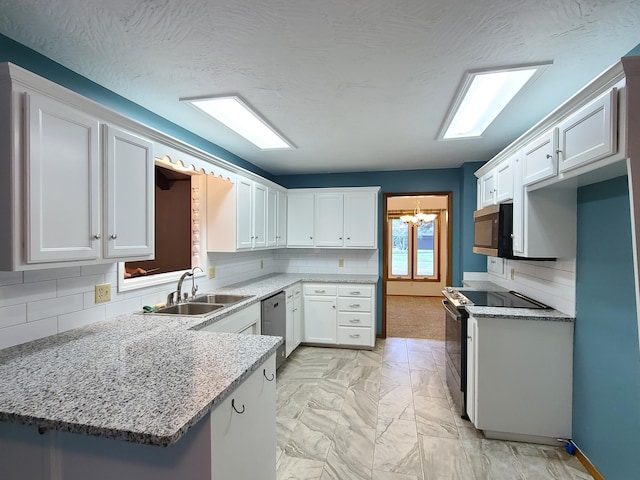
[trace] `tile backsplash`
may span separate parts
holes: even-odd
[[[552,261],[504,260],[504,273],[485,273],[490,281],[502,287],[518,292],[552,307],[566,314],[574,316],[576,308],[575,286],[576,280],[576,259],[561,259]],[[465,280],[470,279],[469,275],[465,274]]]
[[[86,325],[124,314],[140,311],[144,305],[152,305],[166,301],[167,294],[176,287],[174,282],[123,292],[117,292],[118,277],[117,263],[93,266],[61,268],[22,272],[0,272],[0,349]],[[275,273],[326,273],[349,274],[378,274],[378,250],[323,250],[313,249],[291,250],[283,249],[236,253],[208,253],[205,275],[195,278],[200,292],[211,291],[221,287]],[[94,304],[94,286],[102,283],[112,283],[112,301],[102,304]],[[207,271],[210,266],[215,267],[215,277],[208,280]],[[192,284],[189,278],[186,284],[189,290]]]

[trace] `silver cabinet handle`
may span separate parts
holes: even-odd
[[[347,237],[347,240],[350,240],[350,237]]]
[[[96,234],[92,237],[96,240],[98,240],[102,237],[101,236],[100,234]]]
[[[344,238],[340,237],[339,236],[339,240],[342,240]]]
[[[556,149],[556,153],[558,154],[563,153],[563,151],[559,149]]]
[[[350,292],[350,295],[359,295],[362,293],[359,291],[354,291]]]
[[[117,239],[117,234],[113,234],[109,237],[114,240]]]
[[[324,290],[314,290],[316,294],[317,293],[324,293],[327,291],[323,289]]]
[[[351,318],[350,323],[360,323],[361,321],[361,319],[352,319]]]
[[[349,337],[352,338],[360,338],[360,334],[350,334]]]
[[[550,154],[546,154],[546,158],[549,159],[553,158],[553,155]]]
[[[350,304],[350,306],[349,304],[350,308],[356,308],[360,307],[360,304]]]

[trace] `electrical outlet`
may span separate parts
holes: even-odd
[[[264,267],[264,262],[261,258],[260,263],[260,268],[263,269]]]
[[[338,267],[344,267],[344,259],[340,258],[339,260],[338,258]]]
[[[512,268],[510,270],[510,276],[511,280],[514,280],[515,278],[515,270],[516,269]]]
[[[107,302],[111,300],[111,283],[106,283],[104,284],[100,284],[95,286],[95,303],[102,303]]]
[[[215,278],[216,272],[215,273],[215,268],[214,266],[210,266],[208,269],[208,278],[211,279]]]

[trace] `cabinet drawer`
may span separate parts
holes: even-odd
[[[337,302],[338,310],[343,311],[371,312],[372,308],[372,302],[371,298],[367,298],[339,297]]]
[[[348,327],[338,326],[338,344],[343,345],[370,346],[372,345],[372,332],[371,328],[365,327]]]
[[[337,293],[337,286],[330,284],[309,284],[304,286],[304,295],[312,295],[319,296],[317,295],[326,296],[335,296]]]
[[[342,285],[338,287],[337,291],[339,296],[344,297],[372,297],[372,286],[366,285]]]
[[[367,312],[338,312],[338,325],[352,327],[356,326],[361,327],[371,327],[373,322],[372,321],[372,314]]]

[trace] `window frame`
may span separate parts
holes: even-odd
[[[390,281],[409,282],[440,282],[441,275],[440,274],[441,267],[440,263],[440,233],[442,212],[436,210],[432,211],[426,211],[423,213],[435,214],[436,218],[433,220],[434,228],[434,245],[433,252],[434,274],[431,276],[418,275],[418,254],[417,250],[418,238],[418,227],[414,225],[408,225],[409,231],[408,240],[408,275],[392,275],[393,261],[393,221],[398,219],[405,214],[410,214],[413,212],[388,212],[387,216],[388,244],[390,247],[388,250],[386,279]]]

